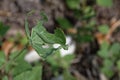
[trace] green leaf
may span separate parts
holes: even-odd
[[[120,60],[117,61],[117,67],[119,71],[120,69]]]
[[[27,19],[25,19],[25,31],[28,39],[30,39],[30,36],[29,25],[27,21]]]
[[[104,40],[100,46],[101,50],[102,49],[108,50],[110,48],[110,44],[107,42],[105,41]]]
[[[102,71],[106,76],[110,78],[110,77],[114,76],[112,75],[114,74],[112,69],[113,65],[113,61],[110,59],[105,59],[103,63]]]
[[[71,9],[77,9],[81,6],[79,6],[80,4],[80,0],[66,0],[66,2],[67,6]]]
[[[2,41],[0,39],[0,46],[2,46]]]
[[[104,66],[110,68],[112,68],[113,62],[113,61],[109,59],[105,59],[103,63]]]
[[[57,37],[59,37],[59,42],[55,42],[62,45],[64,45],[66,44],[66,40],[65,36],[63,32],[60,28],[58,28],[55,30],[55,34],[53,34]]]
[[[41,12],[40,15],[42,16],[42,20],[43,22],[47,22],[48,20],[47,15],[43,12]]]
[[[114,74],[114,72],[112,71],[113,70],[107,67],[104,67],[100,70],[109,78],[111,78]]]
[[[93,36],[92,35],[88,35],[84,34],[86,35],[79,35],[81,34],[77,35],[77,40],[82,43],[87,42],[89,42],[93,40]]]
[[[6,25],[1,22],[0,23],[0,37],[5,35],[8,30],[9,30],[9,26]]]
[[[61,66],[57,63],[59,62],[60,64],[61,56],[59,51],[55,51],[57,52],[53,55],[51,56],[53,57],[49,56],[46,60],[51,66],[53,71],[57,71],[57,69]]]
[[[113,4],[113,0],[97,0],[97,4],[101,6],[107,7],[111,7]]]
[[[62,63],[63,65],[62,66],[67,69],[67,67],[68,69],[70,65],[72,60],[73,60],[75,56],[72,54],[71,54],[64,56],[62,59]]]
[[[49,48],[43,48],[42,45],[36,44],[32,44],[32,46],[42,58],[45,58],[50,55],[53,54],[56,49],[55,50],[52,46],[50,47],[49,45]]]
[[[104,41],[100,46],[100,50],[98,51],[98,55],[102,57],[103,58],[108,58],[110,56],[109,51],[110,46],[109,43],[108,43]]]
[[[21,73],[31,69],[32,68],[31,65],[23,60],[22,60],[18,62],[16,62],[16,64],[12,71],[13,75],[14,76],[19,75]]]
[[[31,73],[32,75],[31,71],[28,71],[24,72],[19,75],[13,78],[15,79],[12,80],[33,80],[31,79],[30,78]]]
[[[9,77],[5,76],[1,79],[4,80],[8,80],[8,78]]]
[[[103,34],[107,34],[109,30],[109,29],[108,25],[102,25],[98,27],[99,32],[101,32]]]
[[[41,80],[42,68],[41,66],[37,66],[32,69],[33,70],[26,71],[20,74],[13,78],[15,79],[12,80]]]
[[[4,68],[6,73],[9,73],[13,67],[14,62],[12,61],[8,61],[10,62],[7,62],[6,66]]]
[[[28,40],[26,36],[24,37],[20,40],[20,43],[24,45],[28,43]]]
[[[74,26],[65,18],[57,18],[56,21],[61,25],[59,26],[63,29],[68,29]]]
[[[63,33],[60,29],[56,29],[54,34],[52,34],[46,31],[47,30],[43,27],[41,22],[38,22],[37,26],[33,28],[33,31],[36,33],[31,33],[33,34],[37,33],[35,34],[38,35],[45,43],[52,44],[56,43],[60,44],[65,45],[66,42],[65,37]]]
[[[29,41],[29,42],[31,45],[37,52],[42,58],[45,58],[49,55],[53,53],[58,49],[60,48],[60,47],[56,49],[55,48],[54,49],[52,45],[57,43],[58,44],[62,45],[60,46],[64,48],[65,48],[66,42],[66,41],[63,31],[60,29],[56,29],[54,33],[55,34],[50,33],[44,28],[43,23],[44,22],[38,21],[37,25],[33,28],[32,29],[31,36],[29,36],[30,32],[29,34],[28,25],[26,28],[26,33],[29,38],[28,37]],[[44,47],[45,46],[47,47]]]
[[[109,56],[109,51],[107,50],[103,50],[105,49],[98,51],[98,55],[103,58],[108,58]]]
[[[91,20],[89,23],[89,26],[93,28],[96,24],[96,21],[95,20]]]
[[[67,79],[72,80],[78,80],[72,75],[71,74],[69,70],[64,70],[63,77],[64,75],[64,80],[69,80]]]
[[[0,68],[5,62],[5,53],[1,51],[0,52]]]
[[[16,57],[14,63],[15,61],[15,65],[13,66],[15,66],[12,71],[12,74],[15,76],[27,70],[30,70],[32,68],[31,65],[24,60],[24,56],[26,55],[27,51],[25,50],[23,50],[22,53],[21,52],[19,56],[17,56],[17,59]]]
[[[32,80],[42,80],[42,66],[41,65],[33,67],[31,76]]]
[[[89,6],[84,9],[84,14],[83,12],[84,16],[82,16],[83,18],[81,19],[86,19],[86,20],[90,19],[95,16],[95,12],[92,8],[92,7]]]
[[[120,47],[120,43],[113,43],[110,49],[110,52],[113,54],[118,54],[119,57]]]

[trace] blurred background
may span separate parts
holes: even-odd
[[[0,80],[120,80],[120,0],[0,0]],[[11,63],[11,59],[21,50],[22,50],[28,41],[25,32],[24,23],[25,25],[25,19],[30,11],[35,13],[28,17],[29,26],[30,30],[36,25],[36,20],[41,19],[40,12],[44,12],[48,18],[48,22],[44,22],[44,26],[48,32],[53,33],[56,28],[61,28],[65,33],[68,46],[68,50],[61,49],[56,53],[50,56],[46,60],[42,60],[41,58],[35,51],[31,46],[28,46],[26,50],[21,53],[25,54],[21,56],[16,60]],[[31,74],[26,73],[24,72],[30,70],[32,70]],[[32,76],[32,78],[28,79],[29,76]],[[58,45],[52,45],[55,47]]]

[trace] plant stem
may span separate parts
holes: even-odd
[[[8,61],[5,62],[0,69],[1,72],[9,62],[13,61],[24,51],[27,47],[29,43],[27,43],[23,49],[12,59]]]
[[[12,60],[15,60],[26,48],[27,50],[28,43],[27,43],[23,49],[15,56]],[[10,60],[10,61],[11,61],[11,60]]]

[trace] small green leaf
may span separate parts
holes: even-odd
[[[51,66],[53,71],[55,71],[59,68],[57,67],[60,67],[58,63],[59,62],[60,63],[61,56],[59,51],[55,51],[57,52],[53,55],[51,56],[53,57],[49,56],[46,60]]]
[[[83,14],[85,15],[81,17],[83,18],[82,19],[86,20],[90,19],[95,16],[95,11],[91,8],[93,7],[88,7],[90,6],[86,7]]]
[[[112,71],[113,70],[107,67],[104,67],[100,70],[109,78],[111,78],[114,74],[114,72]]]
[[[78,42],[84,43],[85,42],[89,42],[93,40],[93,36],[92,35],[88,35],[84,34],[86,35],[77,35],[77,38]]]
[[[104,41],[100,46],[100,50],[98,51],[98,55],[102,57],[103,58],[108,58],[110,56],[109,52],[110,44]]]
[[[105,59],[103,63],[103,65],[109,68],[112,68],[113,62],[113,61],[109,59]]]
[[[117,67],[119,71],[120,69],[120,60],[117,61]]]
[[[0,68],[5,62],[5,53],[1,51],[0,52]]]
[[[103,65],[102,72],[108,77],[112,77],[113,75],[114,74],[112,69],[113,65],[113,61],[110,59],[105,59],[103,63]]]
[[[66,29],[68,29],[74,26],[65,18],[57,18],[56,20],[59,24],[61,28]]]
[[[27,37],[23,37],[20,41],[20,43],[24,45],[28,43],[28,41]]]
[[[39,36],[45,43],[52,44],[56,43],[65,45],[66,41],[65,38],[66,37],[62,35],[64,35],[62,31],[60,29],[56,29],[55,32],[55,34],[50,34],[52,33],[47,32],[47,30],[43,27],[41,22],[38,22],[37,26],[33,28],[33,31],[36,32],[31,34],[35,34]]]
[[[75,56],[73,54],[69,54],[67,55],[62,58],[63,62],[62,65],[63,63],[63,67],[67,69],[70,65],[72,60],[73,60]]]
[[[42,68],[41,66],[35,66],[37,67],[33,67],[32,70],[29,70],[22,73],[13,78],[13,80],[41,80]]]
[[[58,27],[55,31],[55,36],[57,37],[58,35],[59,39],[59,42],[58,43],[62,45],[65,45],[66,43],[66,39],[63,31],[59,28]]]
[[[2,41],[0,39],[0,46],[2,46]]]
[[[110,49],[110,51],[112,54],[119,54],[120,50],[120,43],[116,43],[112,44],[112,45]],[[119,56],[120,55],[118,55],[118,56]]]
[[[108,25],[102,25],[98,27],[99,32],[101,32],[103,34],[107,34],[109,30],[109,29]]]
[[[107,7],[111,7],[113,4],[113,0],[97,0],[97,4],[101,6]]]
[[[31,69],[32,68],[31,65],[23,60],[22,60],[18,62],[17,61],[15,67],[14,67],[12,72],[13,74],[13,76],[19,75],[21,73]]]
[[[4,80],[8,80],[8,78],[9,77],[5,76],[1,79]]]
[[[31,79],[34,80],[42,80],[42,66],[40,65],[38,66],[36,66],[32,68],[32,73],[31,71],[32,75],[31,73]]]
[[[47,15],[43,12],[41,12],[40,15],[42,16],[42,20],[43,22],[47,22],[48,20]]]
[[[110,48],[110,44],[107,42],[105,41],[104,40],[100,46],[101,50],[102,49],[108,50]]]
[[[27,21],[27,18],[25,21],[25,31],[28,39],[30,39],[30,36],[29,25]]]
[[[14,67],[12,71],[13,76],[15,76],[21,73],[31,69],[33,67],[31,65],[24,60],[24,56],[26,55],[27,51],[25,50],[18,56],[17,57],[14,62],[15,63]]]
[[[71,9],[77,9],[81,6],[79,6],[80,4],[80,0],[66,0],[66,2],[67,6]]]
[[[71,75],[70,71],[68,70],[64,70],[63,74],[64,78],[64,80],[69,80],[67,79],[72,80],[77,80],[75,76]]]
[[[26,71],[22,73],[13,78],[13,80],[33,80],[31,79],[30,78],[31,73],[32,75],[31,71]]]
[[[0,37],[5,35],[8,30],[9,30],[9,26],[6,25],[1,22],[0,23]]]
[[[100,50],[99,52],[98,50],[98,55],[103,58],[108,58],[109,56],[109,51],[107,50]]]

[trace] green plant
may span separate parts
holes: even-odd
[[[96,23],[93,19],[95,16],[95,12],[92,7],[87,5],[86,2],[87,4],[86,0],[85,1],[75,0],[66,0],[66,3],[69,9],[71,9],[71,10],[73,13],[74,19],[75,17],[76,22],[78,22],[82,25],[74,27],[76,26],[73,24],[72,23],[70,20],[65,17],[58,17],[56,20],[62,29],[66,30],[66,31],[70,29],[74,29],[76,30],[75,33],[67,33],[72,36],[75,40],[76,41],[80,43],[88,42],[93,41],[93,32],[95,28],[93,27],[97,24]]]
[[[101,71],[109,78],[110,78],[116,73],[115,69],[119,70],[120,69],[119,60],[120,56],[119,58],[120,54],[120,43],[118,43],[116,42],[111,45],[109,43],[105,42],[103,42],[100,46],[100,51],[99,49],[98,54],[102,59],[103,57],[103,64],[101,68]]]
[[[99,32],[103,34],[107,34],[109,30],[109,26],[107,25],[100,25],[98,28]]]
[[[9,29],[9,26],[4,24],[4,23],[0,21],[0,47],[2,44],[2,39],[6,33]]]
[[[0,37],[3,37],[6,33],[8,31],[9,27],[10,26],[6,25],[0,21]]]
[[[27,79],[32,80],[38,79],[36,80],[41,80],[42,68],[42,66],[41,65],[37,65],[34,67],[33,67],[28,63],[24,60],[24,57],[27,51],[25,50],[27,49],[23,49],[23,50],[18,53],[18,52],[11,53],[10,58],[9,56],[9,60],[8,62],[5,58],[5,53],[1,51],[0,54],[1,55],[0,58],[0,80],[9,80],[9,76],[12,76],[13,80],[21,80],[25,79],[23,80],[29,80]]]
[[[70,80],[76,80],[75,77],[74,77],[71,75],[69,70],[68,70],[72,60],[73,60],[74,56],[73,54],[70,54],[62,57],[59,51],[57,51],[55,55],[52,55],[52,58],[50,55],[46,60],[46,62],[50,64],[52,71],[55,77],[60,76],[58,75],[62,75],[64,79],[65,80],[69,79]],[[63,74],[59,73],[59,69],[61,69],[62,67],[62,73]],[[59,63],[58,64],[58,62],[59,62]],[[61,66],[61,64],[62,64],[62,65]]]
[[[60,17],[56,19],[56,20],[61,27],[65,30],[66,30],[66,31],[70,29],[74,30],[75,28],[76,32],[74,33],[73,34],[71,30],[71,33],[67,33],[72,36],[77,43],[82,42],[82,43],[85,42],[90,42],[94,40],[94,38],[93,33],[96,34],[95,32],[97,29],[99,33],[103,35],[103,38],[107,33],[108,35],[110,27],[106,24],[101,25],[97,27],[95,27],[96,25],[96,21],[94,21],[94,17],[96,17],[96,14],[92,6],[87,5],[87,1],[90,1],[88,0],[66,0],[67,7],[72,11],[74,15],[72,16],[76,21],[80,22],[81,25],[80,26],[76,26],[74,25],[75,23],[72,24],[72,20],[71,22],[67,17]],[[107,42],[103,42],[100,46],[100,50],[98,51],[98,55],[102,58],[103,62],[102,64],[103,64],[100,68],[101,71],[110,79],[112,77],[117,73],[119,74],[120,72],[120,62],[119,58],[120,54],[119,55],[120,51],[120,43],[118,42],[114,42],[111,44],[110,44]],[[111,7],[113,4],[113,0],[95,0],[97,5],[104,7]],[[65,24],[62,24],[63,23]]]
[[[61,48],[64,48],[65,50],[66,46],[66,42],[65,37],[61,29],[56,29],[54,34],[52,34],[46,31],[46,30],[43,26],[43,22],[39,21],[38,21],[36,26],[32,29],[31,36],[28,28],[28,24],[27,21],[25,26],[26,30],[26,33],[30,44],[38,53],[41,57],[45,58],[49,55],[53,53],[55,52],[53,51],[56,51]],[[54,49],[53,44],[60,44],[61,46],[57,48],[55,48]],[[43,47],[46,46],[46,48]]]
[[[24,57],[27,52],[27,47],[29,43],[30,43],[30,44],[38,53],[42,58],[42,59],[46,59],[46,57],[54,53],[60,49],[62,48],[67,49],[66,42],[66,40],[64,34],[61,29],[56,29],[54,34],[49,33],[45,28],[44,29],[43,22],[47,19],[45,15],[42,13],[41,15],[43,16],[43,20],[37,22],[37,25],[33,28],[32,29],[31,33],[30,33],[27,20],[25,22],[25,30],[27,35],[28,41],[24,48],[20,51],[21,52],[17,51],[13,53],[11,51],[11,53],[8,58],[8,60],[6,59],[5,54],[3,51],[0,51],[0,80],[9,80],[9,76],[12,77],[13,80],[41,80],[42,69],[42,65],[41,64],[37,64],[34,66],[33,66],[25,61],[24,58]],[[54,44],[56,43],[62,45],[57,48],[54,48],[53,45]]]

